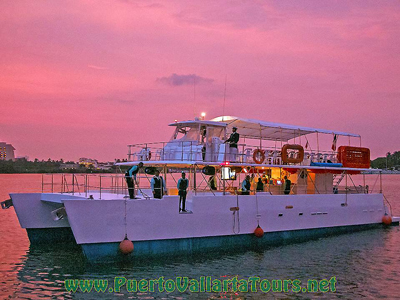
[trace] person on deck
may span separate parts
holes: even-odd
[[[258,180],[256,188],[257,193],[258,192],[263,192],[264,190],[264,184],[261,177],[259,177]]]
[[[284,176],[284,194],[286,195],[290,194],[291,186],[291,181],[286,177],[288,176]]]
[[[136,176],[139,171],[143,166],[143,163],[141,162],[137,165],[135,165],[128,169],[125,174],[125,178],[127,183],[129,195],[130,199],[135,199],[135,188]]]
[[[206,144],[207,144],[206,137],[206,127],[204,126],[202,126],[200,130],[201,136],[201,142],[203,146],[201,150],[202,156],[202,160],[205,161],[206,157],[206,153],[207,149]]]
[[[229,143],[229,145],[228,160],[231,162],[236,162],[238,149],[237,150],[238,144],[237,146],[240,137],[236,127],[233,127],[232,129],[232,133],[230,136],[224,143]]]
[[[153,193],[153,197],[159,199],[161,199],[164,194],[165,194],[166,188],[165,182],[162,176],[160,176],[160,174],[159,170],[156,170],[155,172],[155,176],[152,178],[151,183],[151,188]]]
[[[177,187],[178,189],[178,193],[180,197],[179,204],[179,212],[184,211],[182,212],[187,212],[185,208],[186,199],[187,193],[187,189],[189,185],[189,181],[186,177],[185,173],[183,171],[181,176],[182,176],[178,181]]]
[[[250,195],[251,184],[250,181],[250,177],[248,174],[245,178],[245,179],[242,183],[242,195]]]
[[[208,184],[211,190],[217,190],[217,182],[216,177],[215,175],[211,175],[208,181]]]

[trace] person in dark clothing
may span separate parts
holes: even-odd
[[[284,178],[285,182],[284,183],[284,194],[286,195],[290,194],[291,188],[291,182],[287,177],[286,175]]]
[[[130,199],[135,199],[135,186],[136,176],[139,171],[143,166],[143,163],[141,162],[137,165],[135,165],[128,169],[125,174],[125,178],[127,183]]]
[[[233,127],[232,129],[232,133],[230,136],[224,143],[229,143],[229,151],[228,160],[232,162],[236,162],[238,149],[237,150],[238,144],[237,146],[240,137],[236,127]]]
[[[259,192],[263,192],[264,190],[264,184],[261,177],[259,178],[258,179],[257,185],[256,187],[256,191]]]
[[[211,190],[217,190],[216,182],[216,178],[215,175],[211,175],[208,181],[209,186]]]
[[[204,126],[202,126],[200,130],[201,136],[201,142],[203,145],[202,149],[201,150],[202,156],[202,160],[205,161],[207,148],[206,147],[207,142],[206,139],[206,133],[207,135],[206,127]]]
[[[250,195],[251,184],[250,181],[250,177],[248,174],[245,178],[245,179],[242,183],[242,195]]]
[[[159,170],[156,170],[155,172],[155,176],[152,178],[151,183],[151,188],[153,193],[153,197],[159,199],[161,199],[165,192],[166,188],[165,182],[162,176],[160,176],[160,174]]]
[[[186,177],[185,173],[183,172],[182,171],[182,176],[178,181],[177,187],[178,189],[178,193],[180,197],[179,204],[179,212],[184,211],[182,212],[187,212],[185,208],[185,205],[187,193],[187,189],[189,184],[189,180]]]

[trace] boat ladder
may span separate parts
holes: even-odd
[[[342,174],[334,174],[333,177],[333,186],[334,190],[337,189],[341,182],[345,176],[345,172],[340,173]]]

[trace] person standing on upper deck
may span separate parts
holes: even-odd
[[[155,172],[155,176],[152,178],[151,183],[151,188],[153,193],[153,197],[159,199],[161,199],[164,194],[166,190],[166,187],[165,182],[162,176],[160,176],[160,174],[159,170],[156,170]]]
[[[125,178],[127,183],[130,199],[135,199],[135,190],[134,192],[135,186],[136,176],[139,171],[143,166],[143,163],[141,162],[137,165],[135,165],[128,169],[125,174]]]
[[[229,143],[229,145],[228,160],[231,162],[236,162],[237,158],[238,148],[237,150],[239,138],[240,137],[236,127],[232,127],[232,132],[230,136],[224,143]]]
[[[180,197],[179,204],[179,212],[184,211],[182,212],[187,212],[185,208],[185,205],[187,193],[187,189],[189,185],[189,181],[186,177],[185,173],[183,171],[181,176],[182,176],[178,181],[177,187],[178,189],[178,193]]]

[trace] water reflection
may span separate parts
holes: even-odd
[[[362,297],[394,297],[398,290],[392,285],[398,283],[396,269],[388,266],[388,262],[398,259],[399,251],[392,248],[398,243],[398,228],[378,229],[320,239],[302,243],[270,248],[263,251],[231,254],[215,253],[206,253],[202,255],[177,257],[173,260],[144,260],[121,264],[90,265],[85,260],[79,248],[39,247],[31,247],[24,258],[18,272],[19,283],[15,288],[13,297],[35,299],[45,296],[88,299],[99,298],[110,298],[110,294],[84,293],[72,294],[65,293],[64,279],[107,279],[111,284],[116,276],[123,276],[129,279],[156,279],[163,275],[165,279],[181,276],[198,279],[202,276],[210,276],[221,279],[233,277],[237,275],[241,278],[256,276],[269,279],[300,279],[303,283],[310,279],[321,279],[336,276],[338,282],[335,296],[347,298]],[[129,294],[124,290],[123,294],[142,299],[162,298],[182,298],[229,297],[246,297],[244,293],[237,295],[233,293],[224,294],[210,293],[195,295],[187,293],[137,293]],[[332,299],[333,294],[293,294],[285,295],[267,294],[276,298],[296,299],[300,298],[305,299],[324,296]],[[266,297],[260,292],[247,296]],[[391,282],[392,286],[388,287],[387,282]]]
[[[113,296],[124,298],[152,299],[156,298],[187,299],[221,298],[288,299],[332,298],[357,299],[364,297],[370,299],[383,298],[398,299],[400,268],[400,240],[399,227],[377,229],[319,239],[302,243],[269,248],[262,251],[207,253],[196,256],[183,256],[167,259],[136,261],[125,264],[91,265],[86,263],[79,248],[51,247],[30,247],[25,230],[21,229],[13,209],[0,211],[0,298],[33,299],[51,298],[58,299],[109,299]],[[229,278],[236,275],[243,279],[254,275],[269,279],[299,279],[303,282],[312,278],[320,279],[337,276],[337,293],[319,294],[259,294],[229,293],[225,294],[213,293],[200,294],[178,293],[141,293],[112,295],[108,293],[68,294],[64,289],[64,279],[107,279],[112,282],[115,276],[124,276],[128,279],[155,279],[163,275],[166,279],[184,276],[197,279],[201,276],[211,276],[215,278]],[[6,200],[8,192],[15,191],[19,192],[40,190],[40,175],[0,175],[0,198]],[[391,202],[396,215],[400,215],[400,206],[397,202],[400,176],[384,176],[384,193]],[[367,182],[371,187],[375,178],[367,177]],[[21,186],[20,182],[28,183]]]

